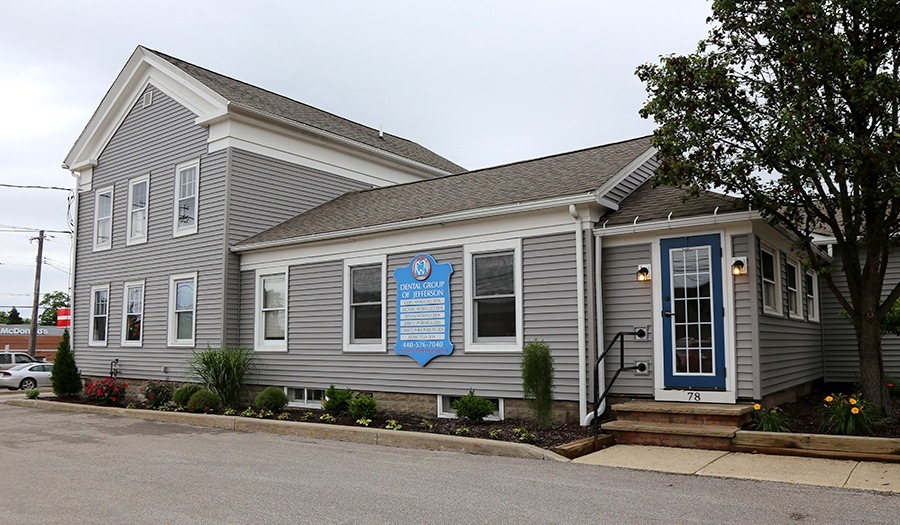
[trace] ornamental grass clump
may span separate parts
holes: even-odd
[[[789,432],[789,426],[787,417],[777,406],[770,409],[764,409],[759,402],[754,405],[754,414],[751,426],[753,430],[768,432]]]
[[[217,394],[225,406],[234,408],[238,406],[243,388],[245,376],[250,372],[254,358],[254,353],[244,348],[236,347],[234,348],[209,348],[201,352],[194,352],[189,363],[189,369],[207,389]]]
[[[521,373],[524,397],[529,407],[532,411],[539,428],[546,428],[551,423],[554,397],[554,364],[549,345],[542,341],[535,340],[526,344],[524,348],[521,363]]]
[[[870,435],[872,431],[872,414],[868,403],[858,393],[850,396],[843,394],[832,394],[824,398],[826,408],[829,415],[822,425],[823,430],[830,433],[845,435]]]
[[[255,405],[258,410],[266,410],[269,412],[279,412],[287,405],[288,401],[287,395],[284,393],[283,389],[276,387],[268,387],[258,394],[255,400]]]

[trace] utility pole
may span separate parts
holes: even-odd
[[[37,253],[32,308],[32,313],[30,327],[29,352],[30,356],[34,357],[36,353],[36,344],[38,320],[38,309],[40,297],[40,289],[41,271],[43,258],[42,254],[44,238],[44,230],[40,230],[37,238],[38,242],[38,249]],[[35,238],[30,239],[35,241]]]

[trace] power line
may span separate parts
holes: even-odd
[[[72,188],[68,188],[52,186],[25,185],[20,185],[6,184],[0,183],[0,187],[5,187],[21,189],[37,189],[54,190],[72,192],[73,190]]]

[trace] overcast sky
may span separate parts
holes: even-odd
[[[151,2],[1,0],[0,19],[0,184],[73,187],[74,179],[59,166],[137,44],[142,45],[356,121],[415,141],[472,170],[651,134],[654,125],[637,116],[647,94],[633,72],[638,64],[657,61],[660,55],[690,52],[707,32],[708,0],[470,1],[263,1],[157,1]],[[0,311],[14,306],[29,316],[33,284],[37,229],[67,231],[67,191],[29,190],[0,186]],[[70,236],[53,232],[46,243],[41,293],[68,289]]]

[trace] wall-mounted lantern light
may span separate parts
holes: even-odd
[[[732,275],[736,276],[745,275],[747,272],[747,268],[746,257],[735,257],[732,259],[731,272],[732,270]]]
[[[638,282],[643,282],[651,280],[651,266],[648,264],[642,264],[644,265],[639,265],[636,273],[636,277]]]

